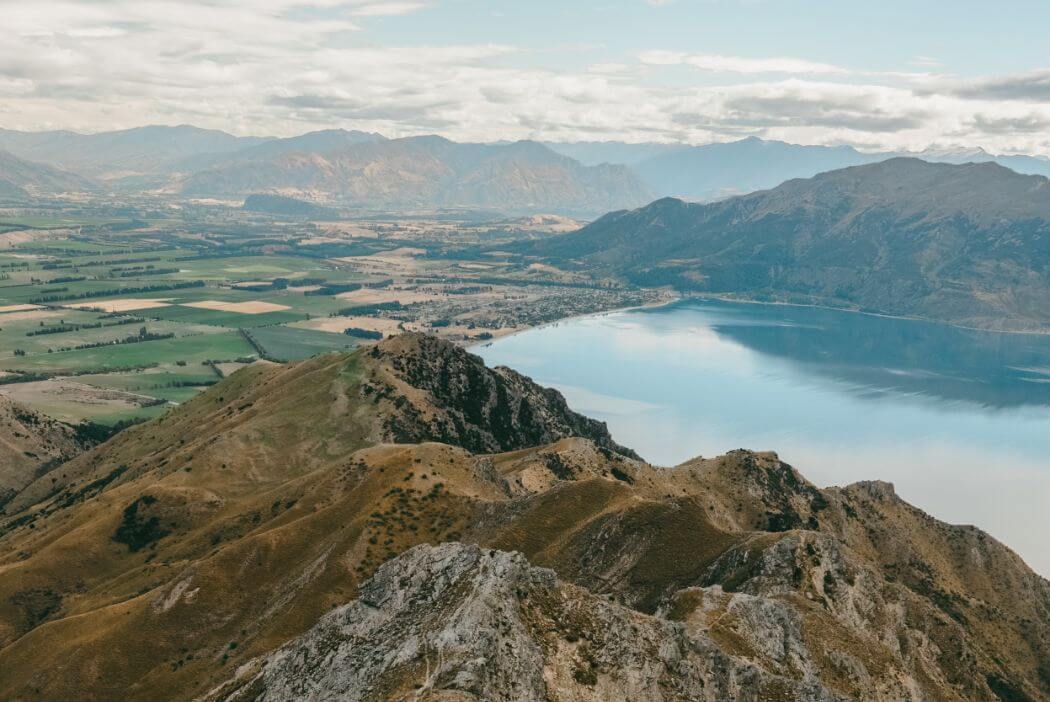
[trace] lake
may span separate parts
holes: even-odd
[[[473,349],[491,365],[505,364],[563,392],[574,410],[607,422],[615,439],[657,465],[673,465],[698,455],[714,456],[736,448],[774,451],[819,486],[877,479],[894,483],[900,496],[942,520],[981,527],[1019,552],[1035,570],[1050,576],[1050,404],[1050,336],[1007,334],[967,330],[947,325],[807,307],[686,300],[666,307],[626,311],[570,320],[504,338]]]

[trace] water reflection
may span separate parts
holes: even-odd
[[[683,313],[696,316],[721,335],[756,351],[795,362],[805,372],[839,380],[854,388],[858,395],[876,399],[883,391],[926,395],[954,401],[967,401],[990,407],[1006,407],[1050,404],[1050,336],[991,333],[930,323],[802,307],[703,302],[652,310],[653,319],[662,317],[672,324],[679,324]]]
[[[655,464],[672,465],[698,455],[715,455],[738,447],[775,451],[819,485],[843,484],[868,478],[894,482],[901,496],[946,521],[977,524],[1019,551],[1036,570],[1050,574],[1050,553],[1042,539],[1050,525],[1050,337],[977,332],[933,324],[810,308],[703,302],[573,320],[499,340],[476,350],[491,364],[506,364],[564,392],[572,408],[608,422],[615,437]]]

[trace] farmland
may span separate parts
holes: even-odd
[[[492,245],[564,231],[565,221],[479,222],[476,217],[384,217],[323,222],[273,220],[233,208],[185,204],[161,217],[153,204],[124,207],[122,217],[103,207],[0,214],[4,227],[0,236],[0,392],[67,421],[119,422],[157,415],[246,364],[260,360],[284,362],[351,348],[403,330],[422,330],[468,344],[572,315],[655,301],[659,293],[624,288],[491,250]]]

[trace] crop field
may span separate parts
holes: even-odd
[[[0,235],[0,392],[66,421],[112,422],[155,415],[194,396],[223,375],[257,359],[285,362],[352,348],[406,330],[422,330],[462,342],[487,338],[535,323],[638,300],[585,285],[573,290],[571,273],[519,265],[499,252],[454,252],[456,246],[476,246],[484,226],[469,222],[397,220],[312,223],[274,222],[227,207],[199,208],[183,203],[172,217],[158,217],[154,202],[132,220],[103,206],[79,211],[76,206],[0,217],[0,222],[20,229]]]
[[[341,333],[334,333],[284,326],[270,326],[249,330],[250,336],[262,349],[268,359],[279,361],[288,361],[304,359],[318,354],[350,350],[357,346],[357,341],[351,337]]]

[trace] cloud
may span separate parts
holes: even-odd
[[[849,143],[871,148],[920,150],[935,142],[947,146],[981,146],[993,152],[1050,152],[1050,106],[1045,106],[1050,72],[964,81],[929,72],[870,71],[797,57],[743,57],[704,52],[594,50],[593,61],[557,58],[567,53],[564,45],[522,47],[497,43],[391,44],[374,30],[381,20],[387,38],[404,15],[424,11],[436,13],[448,7],[435,0],[39,0],[4,4],[4,41],[0,43],[0,127],[28,129],[63,128],[96,131],[156,123],[190,123],[242,133],[289,135],[312,129],[346,127],[398,136],[438,131],[452,139],[480,141],[518,138],[703,142],[754,135],[804,143]]]
[[[1050,70],[1043,70],[1021,75],[986,79],[959,86],[955,89],[956,95],[971,98],[1026,101],[1040,103],[1050,101]]]
[[[836,84],[791,81],[780,84],[757,86],[750,90],[730,96],[724,103],[726,110],[723,121],[732,124],[754,127],[827,127],[869,133],[893,133],[920,128],[929,115],[926,109],[910,101],[907,93],[894,89]]]
[[[793,58],[765,58],[759,59],[713,54],[692,54],[668,51],[648,51],[639,55],[639,59],[642,63],[652,65],[688,65],[706,71],[748,74],[771,73],[802,74],[845,74],[849,72],[845,69],[834,65]]]
[[[392,1],[390,2],[366,2],[352,7],[349,12],[350,15],[358,17],[393,16],[406,14],[420,10],[427,6],[421,2],[408,2]]]

